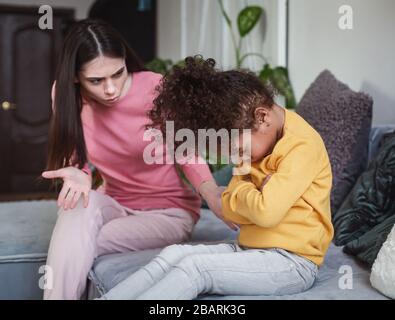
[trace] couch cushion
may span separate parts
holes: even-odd
[[[332,215],[336,212],[351,189],[361,172],[365,169],[367,164],[369,135],[371,127],[372,113],[372,100],[367,94],[354,92],[347,85],[337,80],[328,70],[324,70],[317,78],[306,91],[296,109],[297,112],[319,132],[323,139],[327,148],[332,167],[333,177],[333,187],[331,195],[331,203]]]
[[[0,236],[0,262],[5,261],[12,261],[13,259],[18,260],[22,257],[30,258],[37,257],[46,256],[48,250],[49,242],[57,217],[57,204],[53,199],[48,201],[30,201],[8,202],[0,203],[0,217],[1,221]]]
[[[57,218],[57,208],[56,201],[21,201],[19,202],[6,202],[0,203],[0,279],[1,286],[0,293],[0,299],[41,299],[43,293],[38,284],[39,280],[42,275],[39,271],[40,266],[45,265],[50,238]]]
[[[372,288],[369,282],[369,269],[359,264],[350,256],[348,256],[342,252],[342,248],[331,244],[323,265],[320,269],[318,279],[311,289],[300,294],[284,296],[200,296],[199,299],[387,299]],[[126,253],[105,255],[97,258],[89,275],[91,281],[89,297],[92,299],[97,297],[106,292],[120,282],[133,273],[139,268],[149,262],[161,249]],[[211,240],[215,243],[222,239],[231,240],[235,239],[237,233],[231,230],[221,222],[208,210],[202,210],[201,219],[196,226],[192,240],[204,239],[207,244]],[[339,271],[342,266],[346,266],[352,273],[353,282],[352,289],[343,289],[338,283],[342,281],[341,277],[345,275]]]

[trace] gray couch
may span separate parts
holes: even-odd
[[[201,296],[197,299],[222,299],[231,300],[246,299],[250,300],[255,299],[260,299],[264,300],[273,299],[387,299],[371,287],[369,280],[370,270],[357,262],[354,258],[343,253],[341,248],[331,244],[326,257],[324,265],[320,268],[318,278],[312,289],[302,293],[286,296]],[[89,275],[88,299],[92,299],[105,292],[134,272],[141,266],[149,262],[152,257],[160,251],[160,249],[142,251],[123,254],[112,254],[99,257],[96,261]],[[225,239],[230,240],[235,238],[237,234],[229,229],[222,223],[207,209],[202,209],[201,218],[194,231],[192,240],[195,242],[210,240],[216,241]],[[351,290],[347,289],[340,289],[339,282],[343,283],[341,278],[344,274],[339,272],[341,266],[350,266],[353,273],[353,287]]]
[[[43,271],[39,268],[45,264],[47,251],[52,230],[56,220],[57,207],[55,201],[23,201],[19,202],[0,203],[0,299],[42,299],[42,291],[38,285]],[[343,253],[341,247],[337,247],[331,244],[324,263],[320,269],[318,279],[310,290],[296,295],[284,296],[202,296],[198,299],[387,299],[371,287],[369,280],[370,270],[362,265],[354,258]],[[89,279],[85,298],[91,299],[107,291],[154,257],[160,249],[119,254],[110,254],[97,258],[89,274]],[[193,233],[192,242],[214,242],[235,239],[236,233],[230,230],[207,209],[202,209],[202,215]],[[382,135],[395,129],[395,125],[373,127],[370,135],[369,160],[375,155]],[[342,289],[338,282],[342,282],[341,266],[350,266],[353,273],[353,289]]]

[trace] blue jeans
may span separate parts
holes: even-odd
[[[302,257],[279,248],[259,249],[246,249],[232,243],[223,243],[212,245],[172,245],[165,248],[149,263],[127,278],[100,298],[104,299],[172,300],[193,299],[202,294],[233,295],[281,295],[298,293],[309,289],[313,284],[317,276],[318,268],[316,264]]]

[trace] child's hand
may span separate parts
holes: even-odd
[[[261,193],[263,189],[263,188],[267,183],[271,177],[271,175],[267,175],[269,176],[265,176],[267,177],[264,179],[260,188]]]

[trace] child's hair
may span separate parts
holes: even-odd
[[[205,60],[200,56],[186,57],[184,66],[177,66],[168,74],[164,76],[158,89],[158,94],[154,102],[154,108],[148,113],[152,122],[151,126],[160,129],[165,136],[165,121],[174,121],[174,131],[184,128],[190,129],[197,135],[198,129],[225,129],[229,131],[233,129],[255,129],[256,121],[254,114],[255,109],[260,106],[271,108],[274,102],[274,92],[272,87],[265,85],[254,73],[244,70],[221,71],[215,68],[216,61],[212,59]]]
[[[82,106],[79,83],[75,83],[75,79],[78,73],[84,64],[96,58],[101,55],[114,58],[121,58],[125,59],[127,70],[130,73],[144,70],[144,66],[140,59],[130,47],[124,38],[111,25],[99,20],[85,19],[74,24],[66,36],[58,63],[56,78],[54,108],[49,138],[49,152],[47,169],[52,170],[61,168],[68,165],[72,161],[82,167],[87,160],[85,143],[83,133],[83,129],[80,116],[82,110]]]

